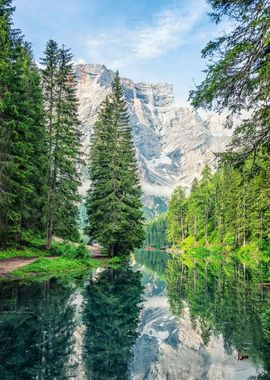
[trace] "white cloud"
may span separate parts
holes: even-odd
[[[79,58],[75,58],[73,61],[74,64],[85,64],[86,62],[83,58],[77,57]]]
[[[205,13],[207,6],[205,0],[192,0],[187,2],[181,1],[159,13],[154,14],[150,24],[141,24],[134,27],[131,25],[120,30],[112,30],[104,31],[93,37],[88,38],[86,44],[89,56],[93,62],[102,62],[110,65],[112,69],[124,67],[137,61],[151,59],[158,57],[169,51],[177,48],[187,43],[188,36]]]

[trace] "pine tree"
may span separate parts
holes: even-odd
[[[211,228],[210,222],[212,222],[213,214],[213,206],[214,196],[212,180],[212,176],[210,167],[207,164],[202,171],[202,178],[200,182],[199,193],[199,204],[201,211],[201,226],[204,232],[205,243],[208,244],[209,232]]]
[[[185,193],[182,187],[178,186],[173,193],[169,203],[168,212],[168,240],[174,244],[178,244],[176,243],[185,240],[187,230],[186,221],[186,217],[187,203]]]
[[[47,45],[42,63],[44,67],[42,71],[43,93],[45,106],[48,154],[48,181],[47,185],[48,189],[46,207],[46,243],[47,249],[51,249],[52,237],[54,233],[66,238],[78,239],[77,223],[78,217],[77,202],[79,201],[78,190],[79,183],[78,166],[80,162],[80,136],[76,92],[72,61],[72,56],[69,50],[63,47],[60,49],[55,41],[50,40]]]
[[[24,71],[28,78],[25,86],[24,93],[20,95],[23,102],[23,107],[21,111],[21,117],[29,128],[28,136],[27,138],[31,145],[29,153],[28,162],[31,169],[29,180],[31,186],[31,190],[26,200],[22,206],[23,210],[22,214],[21,223],[23,229],[30,230],[34,232],[44,232],[44,210],[46,198],[46,175],[48,162],[46,140],[45,119],[42,92],[39,72],[35,64],[29,44],[26,44],[24,48],[25,50],[25,61],[26,65]]]
[[[0,91],[1,95],[0,100],[0,184],[0,244],[5,244],[11,241],[17,241],[21,238],[22,227],[40,228],[41,224],[42,195],[44,186],[42,178],[36,179],[37,173],[42,173],[46,165],[45,142],[45,132],[43,122],[43,109],[37,69],[34,64],[29,44],[24,42],[20,31],[12,29],[12,14],[14,10],[11,5],[12,1],[4,0],[0,2]],[[39,210],[30,209],[35,204]]]
[[[88,193],[86,204],[88,219],[86,230],[91,239],[96,240],[106,248],[111,256],[128,253],[135,247],[140,246],[144,238],[142,222],[143,222],[141,199],[141,190],[139,181],[135,150],[133,144],[132,135],[127,108],[120,79],[118,72],[112,84],[112,94],[103,102],[98,121],[95,126],[90,157],[90,171],[91,187]]]
[[[128,252],[134,248],[140,246],[144,239],[143,225],[142,227],[143,218],[141,198],[142,194],[138,173],[138,169],[135,148],[133,142],[132,132],[130,124],[127,106],[125,99],[118,71],[112,84],[112,90],[113,120],[114,124],[118,129],[118,143],[117,150],[119,166],[119,188],[118,192],[120,211],[118,215],[119,235],[121,238],[116,243],[115,249],[119,252]]]
[[[199,219],[198,206],[198,193],[199,183],[196,177],[195,177],[192,183],[190,196],[188,200],[187,215],[187,222],[189,234],[190,236],[194,237],[195,242],[197,241],[199,233],[198,223]]]

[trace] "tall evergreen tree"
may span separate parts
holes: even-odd
[[[118,72],[112,84],[112,93],[103,103],[98,120],[94,128],[94,134],[90,156],[90,171],[91,187],[88,193],[86,204],[88,219],[86,230],[91,239],[95,239],[106,248],[111,256],[128,253],[135,247],[139,247],[144,238],[143,229],[143,220],[141,200],[141,191],[138,174],[136,155],[132,139],[132,135],[127,108]]]
[[[47,176],[48,180],[48,187],[46,207],[46,243],[47,249],[50,249],[54,232],[55,233],[65,238],[78,238],[77,224],[78,214],[76,203],[79,201],[78,190],[79,183],[78,166],[80,159],[80,135],[78,115],[74,73],[73,74],[72,56],[69,50],[63,47],[59,49],[58,44],[54,41],[50,40],[47,45],[45,52],[45,56],[41,62],[43,66],[42,72],[43,92],[45,106],[48,155],[48,172]]]
[[[183,241],[186,236],[186,211],[187,203],[185,193],[182,187],[178,186],[173,193],[169,203],[168,212],[168,228],[167,232],[169,241],[175,244],[176,242]]]
[[[12,29],[12,16],[14,9],[10,0],[1,0],[0,5],[0,86],[0,163],[0,244],[5,244],[11,241],[15,241],[20,239],[22,227],[40,228],[41,224],[42,194],[44,188],[42,178],[42,174],[46,166],[45,143],[45,132],[43,122],[43,109],[37,69],[34,64],[29,44],[24,42],[20,31]],[[38,208],[34,213],[31,209],[31,205]],[[37,173],[41,173],[40,180],[36,177]]]

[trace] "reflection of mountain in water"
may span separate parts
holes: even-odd
[[[141,322],[139,328],[140,335],[134,348],[134,361],[131,369],[133,380],[188,380],[201,380],[205,379],[212,380],[246,380],[251,376],[255,376],[258,372],[255,365],[249,360],[237,361],[237,352],[233,346],[229,348],[230,342],[223,339],[221,332],[209,330],[209,325],[202,323],[197,323],[193,308],[191,316],[188,303],[181,297],[181,293],[173,295],[177,298],[178,303],[170,298],[170,302],[174,302],[174,309],[179,311],[178,317],[174,317],[171,313],[167,298],[164,292],[164,287],[160,285],[161,280],[153,275],[155,268],[155,261],[151,253],[151,257],[144,258],[136,264],[142,265],[148,273],[143,276],[144,282],[148,280],[146,298],[141,316]],[[194,291],[194,297],[198,305],[203,305],[206,301],[201,293],[197,299]],[[159,273],[161,259],[156,251]],[[181,271],[178,263],[177,268],[178,280],[180,279]],[[156,292],[160,288],[160,295]],[[162,251],[159,255],[165,255]],[[145,252],[146,256],[150,252]]]

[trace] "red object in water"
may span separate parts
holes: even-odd
[[[241,361],[249,358],[249,356],[241,353],[239,351],[238,353],[238,360],[240,360]]]

